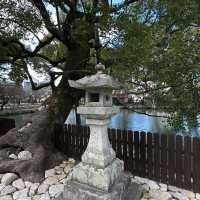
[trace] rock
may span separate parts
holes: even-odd
[[[62,175],[57,175],[58,182],[59,181],[60,181],[64,179],[65,177],[66,179],[66,174],[60,174]]]
[[[13,197],[13,199],[19,200],[17,199],[23,199],[24,200],[27,196],[28,198],[28,189],[27,188],[19,191],[14,192]]]
[[[0,194],[0,196],[4,196],[7,195],[11,194],[16,191],[16,188],[10,185],[6,185],[8,186],[5,186],[1,189]],[[1,200],[1,197],[0,198]]]
[[[48,193],[46,193],[42,195],[41,196],[40,200],[50,200],[50,197]]]
[[[165,191],[166,193],[167,189],[167,184],[159,183],[160,189],[161,191]]]
[[[5,186],[4,184],[0,184],[0,193],[1,191]]]
[[[55,173],[55,169],[48,169],[50,170],[46,170],[45,173],[45,178],[52,176],[54,176],[56,172]]]
[[[0,174],[0,181],[4,175],[5,174]]]
[[[65,160],[61,163],[67,165],[69,163],[67,162],[69,161]]]
[[[68,162],[75,164],[76,161],[74,160],[76,159],[70,158],[69,157]]]
[[[160,188],[158,184],[154,181],[149,180],[147,183],[149,186],[151,191],[152,190],[159,190]]]
[[[37,194],[38,192],[38,194],[42,194],[46,193],[46,190],[47,192],[49,188],[49,184],[43,184],[45,183],[41,184],[38,188]]]
[[[180,200],[189,200],[189,198],[183,194],[182,194],[178,192],[170,192],[170,194],[171,194],[173,198]]]
[[[59,165],[62,169],[63,168],[67,165],[63,163]]]
[[[132,181],[133,182],[140,183],[144,184],[145,183],[147,183],[147,185],[149,180],[141,177],[135,176]]]
[[[18,159],[21,160],[28,160],[32,159],[32,153],[28,151],[21,151],[18,155]]]
[[[142,189],[145,191],[149,191],[150,188],[148,184],[144,184],[143,186],[142,184]]]
[[[22,179],[19,179],[15,180],[12,184],[13,186],[19,190],[21,190],[25,188],[25,184]]]
[[[58,180],[56,176],[52,176],[54,177],[49,177],[45,179],[43,183],[46,184],[51,185],[59,183],[58,182]]]
[[[16,199],[19,200],[32,200],[31,197],[21,197],[23,198]]]
[[[178,188],[174,186],[169,185],[168,188],[168,190],[174,192],[178,192]]]
[[[199,200],[200,200],[200,193],[196,193],[195,196],[196,199]]]
[[[158,200],[171,200],[172,199],[171,195],[167,192],[164,192],[156,190],[157,191],[153,190],[150,190],[149,195],[150,198]]]
[[[0,199],[3,200],[13,200],[12,196],[11,195],[7,195],[5,196],[1,196]]]
[[[14,159],[15,159],[15,160],[19,158],[14,154],[10,154],[9,157],[9,158]]]
[[[32,200],[40,200],[41,196],[42,195],[34,195],[36,196],[32,196]]]
[[[66,181],[70,181],[66,178],[63,179],[59,181],[59,182],[63,184],[66,184],[68,182]]]
[[[64,185],[62,184],[57,184],[59,185],[54,185],[50,186],[49,191],[50,197],[54,197],[59,194],[63,192],[64,188]]]
[[[40,184],[38,183],[33,183],[30,188],[29,192],[29,196],[31,196],[35,195],[38,188]]]
[[[196,197],[195,196],[195,195],[192,191],[181,189],[180,192],[185,195],[189,198],[191,199]]]
[[[69,172],[73,169],[68,165],[64,168],[64,172],[66,175],[70,173]]]
[[[64,173],[63,170],[63,168],[59,166],[57,166],[54,168],[57,175],[58,174],[59,175]]]
[[[27,181],[23,182],[25,183],[25,187],[28,188],[29,188],[34,184],[31,182]]]
[[[12,173],[8,173],[4,174],[1,180],[1,183],[5,185],[8,185],[12,183],[12,182],[18,178],[18,176],[16,174]]]

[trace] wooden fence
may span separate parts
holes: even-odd
[[[108,129],[109,134],[109,138],[113,148],[116,152],[118,158],[124,160],[125,170],[129,171],[136,175],[179,187],[194,191],[195,192],[200,192],[200,138],[186,136],[186,137],[181,136],[156,134],[141,132],[135,132],[128,130]],[[58,148],[69,156],[79,159],[85,150],[89,139],[89,128],[80,126],[71,125],[67,125],[63,127],[56,127],[55,132],[55,143]]]
[[[0,137],[10,130],[10,129],[15,128],[15,120],[14,119],[0,118]]]

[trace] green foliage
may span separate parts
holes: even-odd
[[[190,127],[195,127],[199,125],[197,119],[200,113],[200,101],[199,103],[200,94],[200,31],[199,27],[195,27],[194,24],[199,24],[199,8],[196,1],[182,0],[180,1],[149,1],[145,4],[137,4],[126,10],[126,14],[119,14],[115,21],[115,25],[119,31],[123,36],[123,41],[120,48],[114,48],[104,49],[102,53],[102,58],[110,67],[112,74],[125,83],[127,87],[135,92],[134,94],[139,94],[146,98],[154,100],[158,108],[171,114],[169,121],[170,124],[177,129],[181,129],[185,128],[185,122]]]
[[[101,60],[106,64],[108,72],[115,76],[126,84],[128,88],[136,94],[144,96],[144,100],[149,99],[155,102],[158,107],[165,111],[170,113],[172,117],[169,122],[178,129],[185,127],[185,121],[191,127],[198,126],[197,117],[200,113],[199,89],[200,85],[200,45],[200,30],[199,26],[200,22],[200,4],[198,0],[150,0],[140,1],[120,8],[118,4],[111,8],[104,4],[96,6],[90,1],[84,1],[83,7],[80,1],[78,5],[78,12],[68,16],[65,10],[70,9],[61,1],[44,1],[47,10],[47,14],[54,13],[55,5],[59,7],[58,12],[60,12],[60,27],[53,19],[49,22],[33,4],[40,1],[10,0],[0,0],[0,62],[4,64],[6,59],[10,62],[10,58],[22,57],[22,60],[16,59],[14,63],[10,63],[10,78],[19,82],[28,77],[22,63],[25,62],[31,66],[39,73],[48,73],[54,62],[66,57],[75,46],[71,45],[69,49],[66,43],[73,41],[77,41],[77,48],[84,46],[89,46],[88,42],[94,32],[98,30],[99,35],[104,43],[109,44],[101,52]],[[44,27],[50,24],[49,31],[55,38],[45,45],[35,54],[26,55],[27,51],[18,43],[12,41],[24,42],[41,32],[45,32]],[[95,14],[97,27],[93,27],[90,22]],[[82,54],[87,55],[89,51],[81,52],[77,51],[79,55],[70,56],[80,58]],[[76,18],[79,12],[83,12],[79,18]],[[65,35],[66,41],[59,39]],[[68,29],[70,29],[69,34],[65,34]],[[66,64],[70,63],[67,59]],[[56,67],[62,68],[62,65]],[[71,69],[70,65],[67,69]]]

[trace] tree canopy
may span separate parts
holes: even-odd
[[[93,68],[89,62],[90,49],[94,47],[97,53],[98,60],[105,63],[109,72],[126,84],[132,94],[147,96],[155,101],[158,106],[162,107],[164,111],[170,112],[172,117],[169,121],[176,127],[184,127],[185,118],[191,127],[197,126],[197,117],[200,111],[199,98],[199,74],[200,70],[199,65],[199,36],[200,4],[198,0],[179,0],[175,1],[163,0],[121,0],[116,2],[111,0],[65,0],[61,1],[53,0],[1,0],[0,5],[0,71],[9,70],[10,77],[14,80],[20,81],[26,78],[30,79],[32,83],[33,89],[39,89],[50,85],[54,91],[56,88],[54,82],[59,77],[64,74],[67,79],[73,78],[74,79],[89,73]],[[33,81],[29,69],[30,66],[39,73],[46,73],[49,77],[49,82],[36,86]],[[56,68],[60,70],[52,70]]]

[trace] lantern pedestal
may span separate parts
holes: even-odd
[[[92,186],[98,189],[108,192],[111,187],[122,174],[124,168],[123,167],[123,161],[122,161],[118,159],[114,159],[113,162],[106,167],[104,168],[99,168],[93,165],[83,163],[83,162],[80,163],[74,167],[71,175],[73,181],[77,181],[77,182],[86,184],[90,186]]]
[[[115,184],[113,184],[113,185],[108,192],[92,187],[86,184],[79,183],[74,181],[69,181],[65,186],[65,187],[64,191],[60,197],[55,200],[125,200],[123,199],[129,200],[128,195],[128,191],[130,183],[130,175],[126,174],[121,174],[121,176],[117,179]],[[139,200],[139,198],[133,198],[133,196],[129,199],[132,200]],[[137,193],[138,191],[138,187],[137,189],[131,188],[132,192],[134,189]]]

